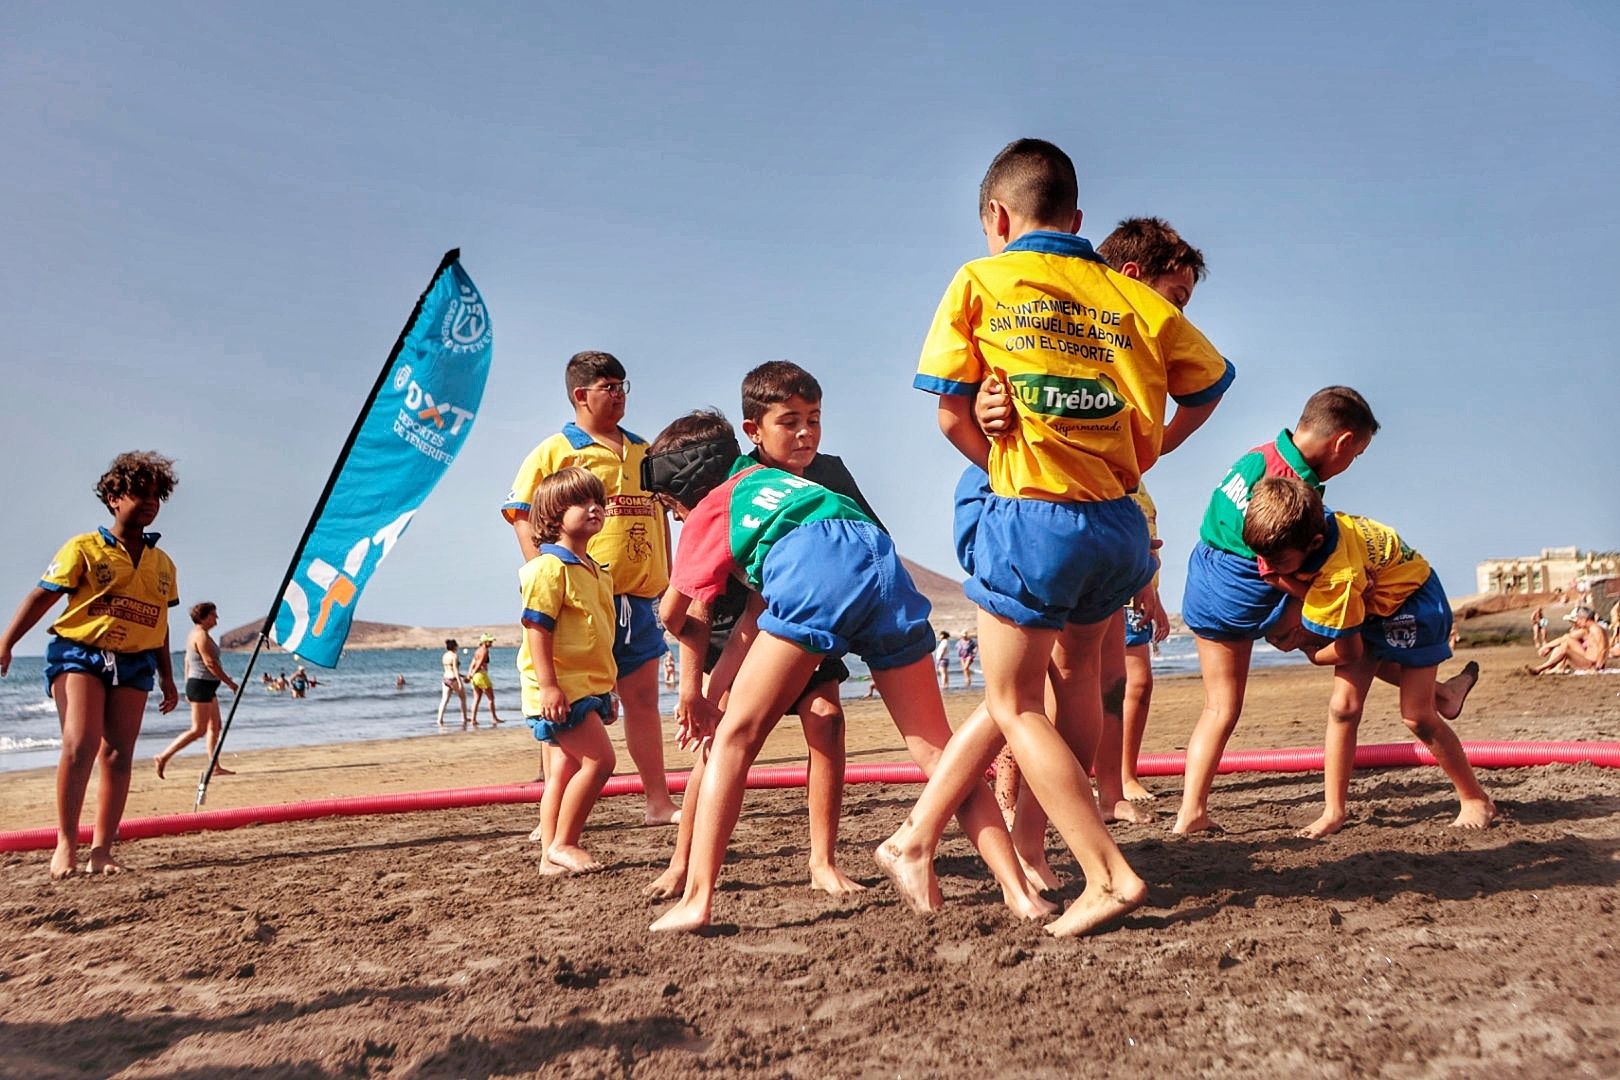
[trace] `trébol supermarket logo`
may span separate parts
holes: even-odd
[[[1012,374],[1007,381],[1019,402],[1032,412],[1048,416],[1087,420],[1103,419],[1121,412],[1125,406],[1116,385],[1103,374],[1094,379],[1075,378],[1035,373]]]
[[[479,351],[489,344],[490,325],[486,309],[478,292],[467,284],[460,284],[458,297],[449,303],[441,327],[441,337],[444,347],[458,353]]]

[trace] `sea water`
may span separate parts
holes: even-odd
[[[308,668],[317,681],[302,700],[289,692],[271,693],[260,682],[261,673],[291,674],[297,663],[281,653],[261,655],[226,739],[226,752],[299,745],[315,745],[440,734],[435,722],[440,690],[440,649],[395,649],[347,651],[336,669]],[[42,657],[15,657],[8,677],[0,681],[0,772],[56,765],[62,743],[55,705],[45,694]],[[189,709],[184,700],[167,716],[156,711],[160,699],[154,691],[144,716],[137,755],[151,757],[189,727]],[[490,671],[502,720],[522,722],[515,648],[492,649]],[[1195,647],[1191,636],[1179,635],[1164,642],[1153,668],[1163,675],[1197,670]],[[856,657],[847,657],[853,677],[842,685],[845,698],[864,698],[869,688],[869,671]],[[1298,654],[1280,654],[1262,642],[1255,647],[1253,663],[1256,667],[1301,662]],[[453,695],[445,714],[447,731],[460,731],[460,706]],[[225,653],[224,665],[234,678],[246,666],[246,653]],[[676,698],[672,688],[660,690],[661,711],[672,716]],[[953,649],[950,692],[963,692]],[[231,709],[232,696],[222,687],[218,698],[223,716]],[[200,739],[185,751],[200,754],[205,745]],[[175,672],[181,671],[181,654],[174,654]],[[395,687],[399,674],[407,680],[402,690]],[[488,723],[487,703],[479,722]],[[981,685],[975,666],[975,691]],[[464,649],[463,668],[471,655]],[[469,706],[474,693],[467,687]]]

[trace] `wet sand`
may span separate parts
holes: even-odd
[[[805,888],[803,793],[749,793],[708,937],[669,939],[644,932],[659,910],[639,893],[667,858],[672,831],[639,826],[639,799],[604,800],[586,842],[611,869],[585,878],[538,877],[530,805],[312,822],[127,843],[120,853],[138,872],[107,880],[46,881],[47,852],[0,855],[0,1072],[27,1076],[682,1075],[956,1075],[1017,1070],[1032,1075],[1472,1075],[1509,1070],[1595,1077],[1620,1073],[1620,960],[1614,955],[1616,882],[1620,880],[1620,772],[1581,765],[1483,772],[1504,818],[1483,834],[1448,830],[1455,799],[1438,769],[1364,771],[1353,781],[1350,827],[1322,844],[1293,837],[1318,811],[1321,777],[1242,774],[1218,778],[1212,807],[1225,832],[1184,841],[1167,833],[1180,778],[1150,779],[1161,821],[1115,833],[1150,888],[1149,903],[1109,934],[1061,943],[1009,917],[968,845],[952,833],[938,860],[947,909],[933,918],[907,911],[873,867],[869,851],[902,817],[918,789],[857,785],[847,793],[839,858],[869,890],[840,901]],[[239,775],[214,781],[208,807],[526,781],[537,772],[536,744],[523,729],[225,755]],[[1533,679],[1511,673],[1529,649],[1465,650],[1486,672],[1457,728],[1464,740],[1620,738],[1620,676]],[[1301,667],[1257,673],[1234,747],[1319,745],[1330,675]],[[1183,747],[1201,699],[1196,678],[1160,679],[1146,747],[1151,752]],[[127,816],[188,810],[202,756],[185,755],[162,783],[142,763]],[[0,828],[49,825],[52,776],[48,770],[0,776]],[[851,762],[904,758],[883,711],[856,708],[849,719]],[[1361,729],[1365,743],[1403,740],[1392,689],[1377,689]],[[768,745],[762,764],[802,761],[798,728],[788,721]],[[1081,887],[1073,860],[1052,848],[1068,901]],[[977,701],[959,692],[946,698],[959,717]]]

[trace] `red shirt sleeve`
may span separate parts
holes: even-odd
[[[682,524],[681,534],[670,581],[670,586],[683,594],[706,604],[713,604],[725,593],[729,579],[739,567],[732,555],[729,539],[729,486],[717,490],[695,507]]]

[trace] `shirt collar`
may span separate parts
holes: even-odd
[[[594,444],[597,440],[575,422],[571,421],[564,425],[562,433],[574,449],[579,450]],[[644,444],[646,440],[621,426],[617,429],[622,437],[631,444]]]
[[[1304,481],[1320,491],[1325,485],[1312,468],[1305,460],[1293,441],[1292,431],[1284,428],[1277,437],[1275,446],[1280,456]]]
[[[1094,250],[1088,241],[1079,236],[1054,230],[1036,230],[1024,234],[1008,244],[1003,251],[1027,251],[1079,258],[1099,263],[1106,263]]]
[[[565,564],[578,565],[584,565],[584,561],[568,549],[559,545],[550,543],[542,543],[539,549],[540,553],[553,555]]]
[[[728,479],[752,469],[765,467],[761,462],[749,456],[739,456],[734,462],[728,474]]]
[[[121,541],[104,526],[99,526],[98,531],[104,544],[108,546],[123,547]],[[147,546],[155,546],[162,534],[154,532],[143,532],[143,543]]]

